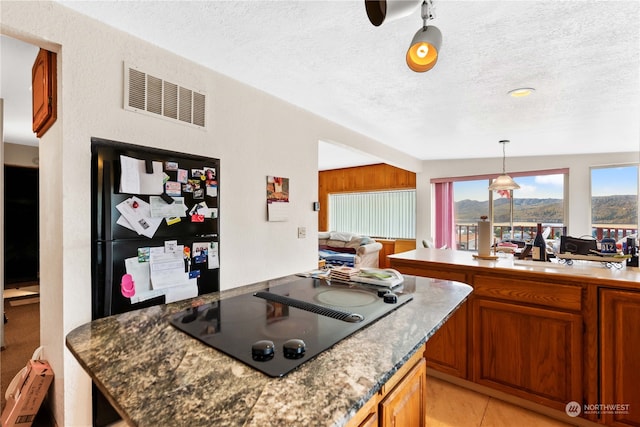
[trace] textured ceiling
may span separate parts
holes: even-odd
[[[62,4],[280,98],[421,159],[476,158],[501,156],[499,139],[509,139],[508,156],[636,151],[640,148],[640,1],[470,1],[434,0],[436,17],[431,23],[442,30],[443,40],[439,62],[429,73],[414,73],[406,67],[404,56],[410,40],[421,25],[420,8],[407,17],[375,27],[368,22],[363,1],[62,1]],[[506,96],[509,90],[523,86],[537,89],[531,97],[517,99]]]

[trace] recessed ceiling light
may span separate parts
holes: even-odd
[[[533,88],[518,88],[510,91],[507,93],[512,97],[525,97],[530,95],[536,90]]]

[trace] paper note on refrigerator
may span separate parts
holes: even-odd
[[[153,173],[147,173],[146,168],[145,161],[121,155],[120,158],[121,174],[120,179],[120,192],[130,194],[158,195],[164,193],[164,175],[162,166],[162,162],[153,161],[152,164]]]
[[[155,218],[151,217],[151,209],[149,203],[134,196],[116,205],[116,209],[123,215],[116,222],[120,225],[130,229],[141,235],[152,238],[157,230],[163,219],[164,218]]]
[[[151,282],[153,289],[161,289],[169,287],[184,285],[188,285],[190,280],[188,272],[185,272],[185,263],[182,252],[168,253],[158,253],[150,252],[150,272]]]

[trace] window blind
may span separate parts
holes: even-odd
[[[346,231],[379,238],[394,238],[415,239],[416,211],[416,190],[398,190],[390,191],[329,194],[329,222],[330,230],[337,231]]]

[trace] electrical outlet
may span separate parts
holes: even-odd
[[[299,239],[303,239],[306,238],[306,227],[298,227],[298,237]]]

